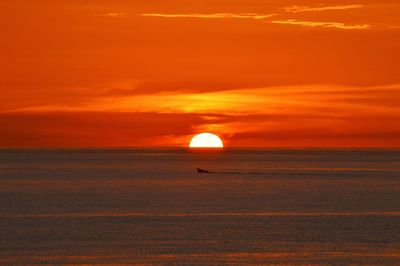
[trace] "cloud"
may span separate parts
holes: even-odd
[[[319,115],[321,108],[330,114],[333,106],[348,109],[367,109],[373,106],[387,110],[398,107],[396,100],[400,98],[400,84],[384,86],[368,87],[362,86],[358,87],[333,85],[299,85],[287,86],[242,88],[211,91],[199,91],[195,90],[181,91],[166,91],[161,93],[135,94],[134,90],[125,92],[106,92],[95,95],[90,95],[80,101],[61,101],[20,107],[10,108],[2,112],[70,112],[91,111],[114,112],[127,112],[192,113],[245,114],[270,114],[291,113],[294,109],[296,114],[304,110],[309,116],[311,111]],[[338,114],[334,111],[333,115]]]
[[[175,18],[188,18],[211,19],[245,19],[264,20],[271,17],[278,15],[279,14],[269,14],[247,13],[217,13],[203,14],[199,13],[179,14],[148,13],[144,14],[141,16],[148,17]],[[372,25],[364,24],[348,24],[337,22],[323,22],[301,21],[293,19],[286,20],[275,20],[271,22],[277,24],[281,24],[298,25],[312,27],[339,28],[340,29],[369,29]],[[351,5],[347,6],[332,6],[328,7],[312,8],[296,6],[284,9],[288,12],[297,13],[297,12],[316,11],[339,9],[344,9],[355,8],[362,5]],[[287,11],[290,10],[294,10],[294,8],[299,9],[296,11]]]
[[[397,147],[400,143],[397,136],[400,134],[400,130],[383,130],[375,129],[371,130],[365,125],[358,129],[351,126],[350,123],[344,124],[348,130],[338,132],[328,126],[316,127],[312,127],[305,129],[277,130],[270,130],[246,132],[242,132],[234,134],[230,137],[229,142],[230,146],[257,146],[294,147],[371,147],[369,148],[375,147],[379,148],[386,147]],[[368,119],[366,116],[359,119]]]
[[[317,12],[333,10],[341,10],[356,9],[364,7],[364,5],[348,5],[328,6],[312,7],[306,6],[302,6],[295,5],[291,6],[282,8],[287,12],[291,13],[310,12]]]
[[[397,100],[400,95],[400,84],[386,86],[366,87],[355,87],[332,85],[311,85],[252,88],[213,92],[166,93],[146,95],[123,95],[91,101],[86,104],[74,106],[56,106],[39,109],[0,113],[0,146],[9,147],[106,146],[185,146],[192,135],[197,132],[210,131],[221,135],[229,146],[371,146],[400,146],[399,134],[400,126],[392,121],[399,121],[400,111]]]
[[[39,112],[30,113],[22,112],[16,113],[0,114],[0,119],[2,123],[0,126],[0,147],[92,147],[141,146],[145,146],[154,145],[158,146],[179,145],[186,145],[188,136],[196,133],[192,130],[199,125],[210,123],[210,120],[205,119],[202,115],[194,114],[170,113],[166,114],[154,112],[145,113],[119,112]],[[218,116],[214,115],[211,121],[218,120]]]
[[[125,13],[117,12],[111,12],[107,13],[98,15],[97,16],[107,17],[118,18],[122,18],[126,17],[126,14]]]
[[[147,14],[142,14],[142,16],[149,17],[153,17],[174,18],[191,18],[212,19],[250,19],[261,20],[274,16],[278,15],[276,14],[269,14],[247,13],[220,13],[202,14],[198,13],[182,14],[172,14],[150,13],[145,13]]]
[[[340,29],[351,30],[363,30],[370,29],[372,25],[366,24],[348,24],[337,22],[322,22],[306,21],[302,21],[293,19],[289,19],[287,20],[276,20],[272,21],[272,23],[277,24],[298,25],[300,26],[313,27],[336,28]]]

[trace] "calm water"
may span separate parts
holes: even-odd
[[[36,264],[130,264],[152,265],[167,264],[174,265],[269,264],[289,265],[298,264],[400,264],[400,150],[228,150],[216,152],[163,149],[165,150],[0,150],[0,265]],[[258,172],[262,174],[196,174],[195,167],[222,172]]]

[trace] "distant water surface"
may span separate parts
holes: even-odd
[[[377,265],[384,264],[400,265],[400,150],[252,150],[194,151],[182,149],[119,149],[45,150],[4,150],[0,151],[0,265],[43,264],[59,264],[220,265],[276,264],[280,265],[363,264]],[[235,174],[197,174],[196,167],[218,172],[238,172]]]

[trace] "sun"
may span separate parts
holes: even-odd
[[[194,136],[191,140],[189,146],[191,148],[223,148],[223,143],[221,139],[216,135],[211,133],[202,133]]]

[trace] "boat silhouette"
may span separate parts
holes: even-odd
[[[204,169],[198,168],[196,168],[198,173],[200,174],[207,173],[213,173],[209,171]]]

